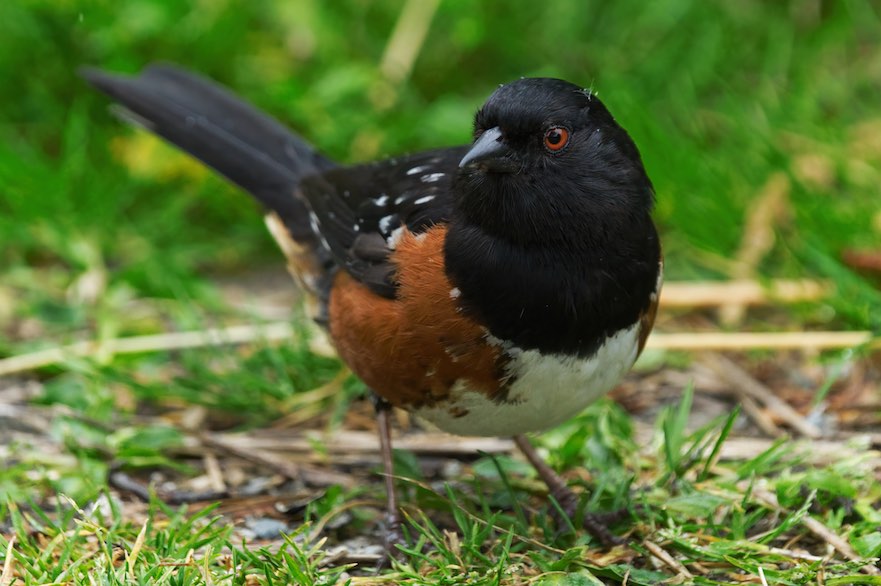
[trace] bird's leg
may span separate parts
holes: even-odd
[[[391,439],[391,432],[389,416],[391,411],[391,404],[372,392],[373,401],[376,412],[381,452],[386,488],[387,507],[385,543],[388,554],[393,556],[398,553],[395,546],[404,543],[394,481],[394,466]]]
[[[577,495],[567,487],[565,482],[543,459],[525,435],[521,434],[513,437],[515,443],[527,459],[531,463],[547,486],[550,494],[557,502],[563,511],[570,519],[574,519],[579,503]],[[621,538],[612,534],[606,525],[622,516],[620,511],[607,515],[599,515],[591,513],[585,513],[582,519],[583,527],[604,545],[608,546],[620,544],[624,542]]]

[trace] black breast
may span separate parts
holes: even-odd
[[[492,335],[524,349],[537,349],[545,352],[584,356],[593,354],[608,336],[637,322],[650,303],[658,278],[660,249],[656,231],[647,214],[644,220],[628,227],[625,234],[618,233],[619,238],[559,246],[528,246],[492,236],[473,224],[453,222],[448,231],[445,254],[448,276],[461,292],[460,299],[466,311],[485,324]]]

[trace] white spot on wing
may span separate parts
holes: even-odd
[[[461,294],[461,292],[459,288],[452,288],[449,293],[450,298],[455,300],[459,298]]]
[[[314,212],[310,212],[309,215],[310,227],[316,234],[320,234],[320,224],[317,216]]]
[[[433,200],[436,197],[432,195],[428,195],[430,196],[424,196],[414,201],[414,205],[421,205],[426,204]]]
[[[446,175],[443,173],[432,173],[421,176],[420,180],[425,183],[431,183],[436,182],[443,178]]]
[[[385,194],[381,194],[378,198],[375,199],[376,206],[384,206],[388,203],[389,197],[389,196]]]
[[[428,166],[415,166],[407,171],[406,174],[408,175],[412,175],[420,173],[428,169]]]
[[[404,232],[404,228],[405,227],[401,226],[395,229],[394,229],[386,240],[387,245],[394,250],[402,237]]]
[[[392,223],[394,219],[394,215],[388,215],[381,218],[378,223],[378,227],[383,234],[388,234],[392,229]]]

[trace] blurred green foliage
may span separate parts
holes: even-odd
[[[126,128],[107,113],[107,101],[77,79],[76,69],[85,64],[132,72],[154,60],[174,61],[212,76],[285,121],[332,156],[347,162],[467,141],[472,113],[498,83],[521,76],[547,75],[567,78],[596,90],[639,144],[658,193],[658,220],[663,230],[670,278],[723,277],[740,242],[745,214],[771,176],[780,171],[791,179],[789,216],[778,226],[779,242],[759,270],[767,276],[827,276],[845,283],[850,294],[836,306],[855,328],[878,324],[878,294],[842,267],[837,255],[844,246],[878,245],[881,172],[878,97],[881,93],[881,20],[877,4],[863,1],[790,0],[781,2],[677,0],[607,2],[567,0],[515,8],[510,2],[442,0],[409,78],[391,85],[377,67],[404,4],[403,0],[281,1],[174,0],[86,1],[14,0],[0,4],[0,100],[0,306],[0,326],[35,316],[44,326],[36,331],[50,338],[87,328],[98,332],[134,298],[212,299],[203,275],[279,261],[252,202],[171,151]],[[95,281],[108,288],[92,303],[76,303]],[[835,315],[827,312],[810,317],[827,321]],[[15,331],[9,339],[36,339]]]

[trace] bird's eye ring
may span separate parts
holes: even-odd
[[[545,147],[552,152],[558,152],[568,145],[570,135],[569,130],[564,127],[559,126],[555,126],[548,129],[545,133],[543,142]]]

